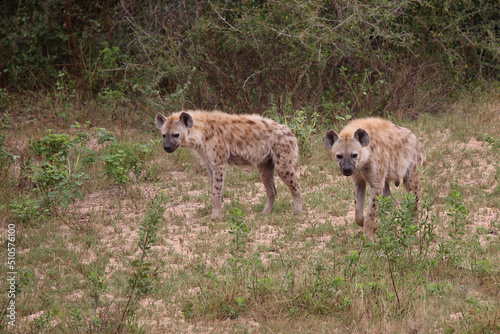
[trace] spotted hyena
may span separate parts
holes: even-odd
[[[369,236],[376,232],[376,225],[375,221],[377,208],[376,197],[381,194],[389,196],[394,200],[390,191],[389,183],[393,183],[398,187],[402,179],[407,191],[412,191],[416,197],[415,215],[417,210],[419,191],[419,183],[420,175],[417,167],[422,165],[422,154],[420,145],[416,136],[409,130],[379,118],[353,119],[339,134],[331,130],[325,133],[323,140],[326,148],[330,150],[338,163],[341,171],[346,176],[351,176],[354,184],[355,200],[355,219],[357,224],[363,228]],[[371,191],[369,203],[365,218],[363,213],[366,183],[370,185]]]
[[[264,208],[263,213],[270,213],[277,193],[274,181],[274,171],[278,174],[291,191],[293,198],[295,211],[299,213],[302,209],[300,188],[296,178],[295,168],[298,160],[298,148],[297,141],[291,130],[286,126],[257,115],[230,115],[222,112],[186,111],[172,114],[169,118],[157,113],[155,122],[163,137],[163,149],[169,153],[173,152],[179,147],[191,148],[199,158],[201,164],[207,168],[211,178],[212,208],[212,218],[218,218],[221,214],[221,205],[223,198],[223,185],[228,164],[243,165],[251,165],[257,168],[267,193],[267,201]]]

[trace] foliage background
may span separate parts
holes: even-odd
[[[499,1],[385,1],[381,0],[169,1],[6,1],[0,3],[0,239],[6,242],[11,223],[16,225],[16,328],[8,324],[8,293],[0,294],[0,330],[22,333],[296,332],[409,333],[500,333],[500,176]],[[182,108],[218,108],[231,113],[262,113],[292,128],[300,144],[299,180],[303,193],[304,213],[293,216],[289,191],[281,181],[276,184],[279,194],[271,215],[260,215],[266,196],[256,171],[230,167],[224,187],[224,218],[220,221],[210,220],[209,177],[188,149],[165,155],[152,115]],[[352,117],[381,114],[412,130],[421,140],[426,160],[422,176],[422,208],[417,226],[412,224],[411,197],[403,197],[404,189],[393,190],[400,207],[381,204],[377,242],[367,240],[355,223],[351,180],[342,176],[321,142],[325,127],[338,129]],[[6,279],[0,281],[1,292],[12,288]],[[7,264],[7,248],[1,258]]]
[[[169,109],[190,108],[220,109],[238,113],[262,113],[274,106],[280,114],[297,108],[318,111],[323,117],[393,113],[411,116],[421,112],[441,110],[446,98],[452,97],[458,86],[476,86],[481,82],[499,79],[499,23],[500,3],[492,0],[465,1],[445,0],[398,1],[376,0],[320,0],[290,1],[286,0],[138,1],[123,0],[75,1],[50,0],[44,1],[3,1],[0,7],[0,87],[16,92],[51,90],[64,93],[73,99],[84,100],[97,97],[152,103]]]

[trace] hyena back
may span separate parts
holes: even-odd
[[[267,198],[263,213],[270,213],[277,193],[274,181],[274,171],[278,174],[291,191],[296,213],[302,210],[300,187],[296,178],[295,168],[298,161],[298,151],[297,140],[289,128],[272,120],[256,115],[231,115],[220,112],[188,111],[175,113],[168,117],[157,113],[155,122],[163,137],[163,147],[169,154],[179,147],[190,148],[195,152],[201,163],[209,172],[211,180],[212,196],[212,218],[220,218],[223,189],[223,185],[228,164],[243,165],[250,165],[257,167],[266,190]]]
[[[355,200],[355,219],[357,224],[362,227],[367,235],[373,235],[376,231],[376,225],[375,221],[377,208],[376,197],[381,194],[391,197],[394,203],[397,204],[392,196],[389,184],[394,183],[397,187],[402,180],[408,192],[413,192],[416,198],[415,209],[415,220],[417,212],[419,196],[419,185],[420,175],[418,167],[422,166],[423,159],[420,145],[417,137],[408,129],[396,125],[389,121],[378,118],[367,118],[351,121],[339,134],[331,130],[324,134],[324,146],[331,151],[339,165],[341,172],[346,176],[351,176],[354,184]],[[369,203],[365,218],[363,213],[366,183],[370,185],[371,190]]]

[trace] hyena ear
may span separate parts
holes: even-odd
[[[326,132],[323,138],[323,141],[325,148],[330,149],[331,149],[334,143],[339,140],[339,138],[336,132],[332,130],[330,130]]]
[[[370,138],[368,133],[364,130],[360,128],[354,134],[353,138],[357,140],[361,145],[363,147],[364,147],[368,146],[370,142]]]
[[[179,122],[185,126],[187,128],[192,128],[194,124],[194,120],[193,120],[192,116],[185,112],[182,112],[179,117]]]
[[[161,129],[164,124],[166,121],[166,120],[165,116],[159,113],[158,113],[155,118],[155,122],[158,129]]]

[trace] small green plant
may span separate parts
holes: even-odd
[[[30,323],[30,327],[33,333],[34,332],[45,332],[47,329],[49,332],[52,327],[51,322],[56,319],[54,318],[59,315],[59,311],[57,309],[53,311],[51,310],[50,310],[44,313],[39,317],[34,320]]]
[[[73,138],[68,134],[58,134],[52,133],[52,131],[48,129],[48,135],[37,140],[30,142],[30,147],[35,155],[42,157],[51,162],[57,160],[65,160],[68,156],[69,150],[81,141],[77,138]]]
[[[487,134],[484,136],[484,140],[491,145],[491,146],[494,150],[498,151],[500,147],[500,140],[496,138],[491,137],[489,134]]]
[[[70,76],[66,70],[63,70],[58,73],[56,83],[56,89],[55,96],[58,102],[58,103],[63,102],[68,102],[68,100],[76,96],[76,92],[75,88],[76,82],[74,79],[70,78]]]
[[[5,110],[7,110],[7,107],[9,98],[9,94],[7,90],[7,88],[0,88],[0,109]]]
[[[186,172],[190,172],[189,171],[191,168],[191,164],[188,162],[184,162],[183,161],[182,166]]]
[[[335,118],[338,122],[339,121],[341,127],[343,127],[347,121],[348,121],[353,117],[349,114],[344,115],[346,116],[338,116],[340,115],[335,116]]]
[[[453,190],[448,194],[447,201],[447,215],[451,218],[450,225],[454,234],[464,234],[465,225],[467,221],[467,217],[468,213],[463,201],[462,196],[458,190]]]
[[[316,127],[318,120],[319,114],[316,112],[309,113],[303,109],[294,110],[290,98],[287,97],[284,109],[283,111],[284,115],[279,114],[276,106],[274,105],[270,108],[269,113],[270,117],[280,123],[287,125],[292,131],[297,139],[299,147],[301,150],[309,148],[311,136],[316,132]]]
[[[134,173],[137,178],[145,167],[146,160],[153,152],[152,147],[147,145],[134,143],[112,143],[106,147],[100,156],[100,160],[104,162],[104,174],[117,185],[122,185],[130,181],[130,172]]]
[[[380,222],[377,234],[379,237],[376,247],[393,263],[398,262],[417,261],[423,261],[422,254],[427,254],[428,247],[435,237],[433,223],[429,216],[423,216],[415,222],[414,218],[415,196],[412,192],[405,195],[399,207],[393,205],[392,198],[379,196],[377,199],[379,205],[378,216]],[[426,209],[430,206],[426,201]]]
[[[294,133],[297,138],[300,149],[305,149],[309,144],[312,133],[313,135],[316,131],[316,128],[318,113],[314,112],[309,116],[307,116],[304,110],[296,110],[291,118],[287,119],[286,123]]]
[[[249,232],[248,226],[246,224],[244,220],[243,215],[240,209],[236,208],[229,212],[230,213],[228,225],[229,225],[229,229],[228,233],[232,236],[230,252],[231,256],[227,261],[232,269],[233,273],[236,278],[240,276],[242,270],[245,263],[244,255],[247,251],[246,248],[246,244]]]
[[[19,223],[26,226],[29,225],[36,226],[43,222],[50,214],[50,210],[44,207],[43,207],[42,203],[39,198],[32,198],[24,194],[12,200],[9,204],[9,208],[10,212]]]
[[[102,295],[108,291],[107,280],[105,276],[101,276],[95,271],[91,271],[87,279],[90,285],[90,296],[92,299],[93,304],[94,316],[97,316],[97,310],[99,306],[99,301]]]
[[[116,137],[115,137],[113,132],[108,130],[104,128],[98,128],[97,131],[97,139],[98,139],[97,143],[99,144],[103,144],[107,142],[115,143],[116,141]]]
[[[396,278],[410,264],[416,269],[425,264],[429,246],[435,237],[433,226],[433,221],[428,221],[429,217],[423,215],[419,221],[414,222],[415,195],[412,193],[407,193],[401,202],[399,207],[394,205],[390,197],[377,196],[377,201],[379,208],[377,215],[380,221],[378,227],[376,243],[370,244],[379,258],[387,260],[390,281],[394,290],[394,294],[396,302],[396,313],[398,314],[407,309],[401,297],[401,290],[397,285],[404,284],[405,278]],[[409,280],[415,275],[418,276],[419,271],[415,270],[412,274],[403,275]],[[422,280],[417,279],[414,283],[417,286],[424,284]]]
[[[12,119],[8,113],[4,113],[0,118],[0,183],[6,178],[8,171],[12,165],[18,157],[14,155],[10,152],[4,149],[4,147],[6,136],[3,132],[8,130],[12,122]]]
[[[138,259],[133,260],[130,264],[134,271],[131,278],[128,280],[129,284],[129,294],[127,302],[123,310],[120,322],[116,330],[119,334],[127,316],[134,313],[136,304],[140,298],[152,291],[153,287],[153,279],[158,279],[158,265],[155,270],[151,267],[154,265],[150,262],[146,262],[147,257],[151,248],[157,241],[157,233],[159,229],[159,224],[166,209],[165,204],[168,200],[161,193],[150,202],[148,211],[140,226],[139,235],[138,246],[141,252]]]
[[[32,181],[36,186],[34,190],[39,196],[40,201],[39,208],[47,208],[56,213],[59,207],[66,208],[77,199],[82,199],[82,194],[80,190],[84,181],[88,179],[88,175],[83,172],[83,165],[80,159],[80,155],[77,151],[76,157],[71,156],[72,149],[76,146],[83,145],[90,137],[81,134],[74,136],[67,134],[55,134],[49,131],[49,135],[29,143],[33,153],[43,159],[37,164],[30,164],[26,167]]]
[[[192,318],[193,316],[193,309],[194,305],[191,301],[188,301],[183,305],[182,309],[182,313],[185,319],[188,320]]]
[[[452,287],[450,283],[430,283],[428,284],[424,284],[426,291],[427,296],[432,296],[436,295],[440,296],[444,296],[450,291],[451,287]]]

